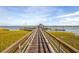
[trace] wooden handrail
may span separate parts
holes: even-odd
[[[71,52],[74,53],[79,53],[79,50],[75,48],[63,41],[57,37],[53,35],[52,35],[49,33],[45,31],[45,32],[55,39],[66,48]]]
[[[7,48],[0,53],[12,53],[16,51],[18,48],[19,50],[19,46],[30,36],[32,32],[30,32],[24,36],[16,42],[11,45]]]

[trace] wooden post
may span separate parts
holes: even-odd
[[[19,47],[18,45],[19,49],[19,51],[17,52],[21,53],[21,45],[19,43]]]

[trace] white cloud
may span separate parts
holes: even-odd
[[[11,9],[7,8],[9,9],[2,8],[4,9],[0,9],[0,25],[37,25],[41,23],[45,25],[79,25],[78,22],[79,24],[79,11],[64,15],[60,15],[62,14],[64,14],[66,13],[62,11],[64,10],[58,8],[52,7],[53,8],[49,7],[31,7],[25,8],[24,6],[24,9],[20,8],[18,9],[17,7],[15,8],[12,7],[12,9],[10,8]],[[56,16],[59,15],[61,16]]]
[[[19,20],[21,19],[17,20],[10,20],[0,21],[0,25],[2,26],[6,26],[13,25],[11,26],[20,25],[24,25],[26,22],[26,20],[21,20],[23,19]]]
[[[62,18],[69,17],[78,17],[79,15],[79,11],[76,12],[65,15],[58,16],[57,18],[61,18],[62,16]]]
[[[65,15],[59,16],[56,18],[60,19],[58,23],[57,21],[57,24],[62,25],[79,25],[79,11]]]

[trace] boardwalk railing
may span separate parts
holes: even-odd
[[[48,41],[51,44],[52,48],[55,50],[56,53],[78,53],[79,51],[78,49],[75,48],[60,39],[59,38],[53,35],[52,35],[49,33],[45,31],[41,32],[45,34],[43,36],[45,36],[47,38]],[[29,46],[29,43],[30,43],[31,39],[29,40],[28,38],[30,37],[33,38],[36,30],[35,31],[33,31],[27,34],[19,40],[10,46],[11,46],[4,50],[4,51],[2,51],[2,53],[25,52],[26,49]],[[31,35],[33,35],[31,36]],[[33,36],[33,37],[32,37]]]
[[[52,38],[48,40],[52,46],[55,51],[55,52],[60,53],[79,53],[79,50],[75,48],[63,41],[57,37],[53,35],[50,34],[51,33],[46,32],[45,33],[49,34],[49,36],[53,37]]]
[[[21,39],[14,43],[10,46],[1,52],[4,53],[12,53],[17,51],[18,50],[20,50],[21,46],[27,39],[31,34],[33,32],[29,32],[29,33],[22,37]],[[20,51],[18,51],[18,52],[19,52]]]

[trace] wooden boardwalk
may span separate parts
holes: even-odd
[[[21,39],[16,42],[9,47],[3,51],[1,52],[4,53],[78,53],[79,51],[79,50],[76,49],[71,46],[65,42],[55,36],[50,34],[43,29],[42,27],[38,26],[37,27],[37,28],[32,31],[32,32],[27,35],[26,35]]]

